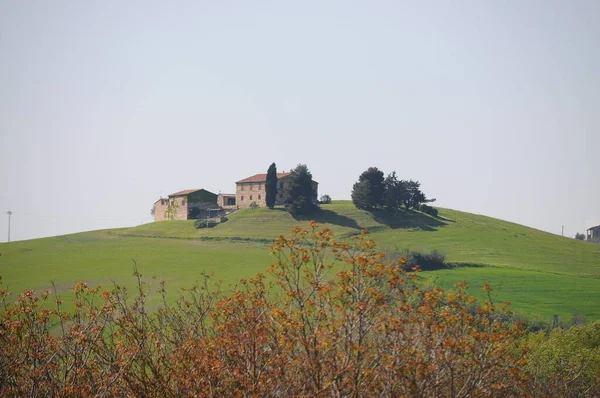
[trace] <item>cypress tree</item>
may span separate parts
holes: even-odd
[[[266,204],[268,208],[273,209],[275,205],[277,196],[277,186],[278,182],[276,164],[272,163],[269,167],[267,173],[265,186],[266,196]]]

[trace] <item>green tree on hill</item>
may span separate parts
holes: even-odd
[[[288,183],[284,195],[285,210],[294,215],[299,215],[308,214],[315,210],[317,207],[314,202],[314,191],[312,183],[312,175],[305,164],[299,164],[296,168],[292,170],[288,178]]]
[[[582,233],[577,233],[576,232],[575,239],[580,240],[585,240],[585,235]]]
[[[385,188],[384,195],[384,200],[383,202],[386,209],[391,210],[395,210],[399,209],[408,194],[406,190],[405,185],[397,178],[395,170],[385,178],[384,184]]]
[[[385,189],[384,175],[382,171],[375,167],[370,167],[359,176],[359,181],[353,185],[352,200],[356,207],[362,209],[370,209],[379,207],[383,205]],[[369,183],[365,183],[366,180]]]
[[[403,202],[407,210],[408,209],[416,209],[422,203],[426,202],[427,200],[425,196],[420,189],[420,183],[417,181],[410,180],[408,181],[401,181],[405,191],[405,195],[403,199]]]
[[[277,196],[277,185],[278,181],[277,174],[276,164],[272,163],[268,169],[267,173],[265,186],[266,196],[266,206],[271,209],[273,209],[275,205]]]
[[[369,180],[364,180],[358,182],[354,184],[351,196],[353,204],[360,209],[368,209],[372,208],[371,189],[371,185]]]

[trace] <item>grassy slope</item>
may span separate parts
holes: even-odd
[[[489,281],[497,287],[496,300],[510,300],[516,312],[546,322],[556,313],[564,319],[577,312],[593,319],[600,319],[600,311],[595,302],[600,295],[600,246],[561,237],[497,219],[440,208],[440,218],[434,218],[420,213],[404,212],[394,216],[355,209],[350,202],[340,201],[324,207],[316,218],[322,225],[330,227],[339,235],[353,234],[363,228],[369,229],[381,248],[394,247],[420,249],[441,249],[447,253],[449,261],[478,265],[423,273],[422,278],[449,288],[457,279],[471,282],[473,294],[478,294],[482,282]],[[230,216],[230,221],[213,229],[195,230],[192,221],[172,221],[153,223],[126,229],[100,231],[0,245],[0,274],[17,290],[47,286],[51,277],[66,287],[81,279],[104,284],[113,277],[130,284],[131,259],[137,256],[143,273],[168,280],[171,287],[190,286],[201,270],[214,271],[218,278],[230,283],[265,269],[271,260],[265,242],[303,221],[294,219],[282,210],[257,209],[236,212]]]

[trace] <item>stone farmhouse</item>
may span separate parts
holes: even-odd
[[[239,209],[251,207],[254,202],[258,207],[266,206],[266,174],[257,174],[236,182],[236,194],[215,194],[204,189],[188,189],[171,194],[166,198],[161,198],[156,201],[153,206],[155,221],[167,220],[167,210],[173,212],[174,220],[183,220],[207,218],[220,216]],[[282,173],[277,173],[278,180],[276,205],[283,205],[284,192],[288,184],[289,171]],[[317,181],[312,181],[314,193],[313,199],[316,203],[318,196],[318,185]]]
[[[255,175],[236,182],[236,198],[239,208],[244,208],[249,207],[254,202],[260,207],[266,206],[266,178],[267,174],[257,174]],[[284,192],[288,184],[288,178],[291,173],[287,172],[282,173],[277,173],[278,182],[276,202],[276,205],[283,205],[284,196]],[[316,181],[312,181],[314,195],[313,199],[316,203],[317,199],[318,184]]]
[[[204,189],[191,189],[181,191],[171,194],[166,198],[161,198],[154,203],[154,213],[155,221],[160,221],[167,220],[167,212],[169,205],[174,213],[174,219],[178,220],[182,220],[200,218],[208,213],[210,209],[217,209],[217,195]]]
[[[589,242],[600,243],[600,225],[587,229],[587,241]]]

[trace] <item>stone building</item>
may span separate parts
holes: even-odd
[[[246,178],[236,182],[236,203],[239,208],[247,208],[254,202],[260,207],[266,206],[266,191],[265,187],[267,174],[258,174]],[[277,190],[276,205],[283,205],[284,195],[283,194],[288,183],[288,178],[291,173],[287,172],[277,173],[278,182]],[[318,182],[313,181],[314,199],[316,203],[317,200]]]
[[[600,243],[600,225],[590,228],[586,231],[587,233],[587,241],[591,242]]]
[[[225,194],[219,193],[217,197],[217,205],[227,210],[237,210],[238,207],[236,203],[236,195],[234,194]]]
[[[181,191],[171,194],[166,198],[161,198],[154,203],[154,213],[155,221],[160,221],[168,219],[167,212],[170,208],[174,215],[174,220],[183,220],[203,218],[209,213],[209,209],[215,209],[218,207],[217,202],[217,195],[204,189],[193,189]]]

